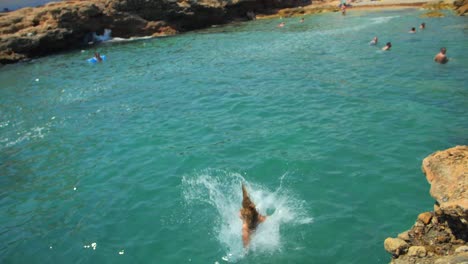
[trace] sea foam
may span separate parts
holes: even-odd
[[[282,186],[287,174],[279,177],[279,185],[274,191],[259,183],[249,182],[240,174],[217,170],[206,170],[201,172],[184,176],[182,180],[183,196],[188,206],[207,206],[216,212],[209,221],[213,223],[213,234],[217,234],[217,239],[226,250],[225,255],[220,258],[224,261],[235,262],[249,254],[267,254],[279,251],[287,242],[282,239],[281,227],[313,223],[313,218],[308,215],[305,202],[296,198],[294,194]],[[259,226],[252,238],[248,250],[243,248],[241,236],[242,222],[239,216],[242,200],[241,182],[246,185],[250,196],[260,213],[267,216],[267,220]]]

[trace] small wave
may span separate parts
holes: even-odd
[[[130,42],[132,41],[143,40],[155,38],[152,36],[144,36],[142,37],[135,37],[125,38],[115,37],[111,39],[104,42],[102,43],[111,43],[126,42]]]
[[[378,24],[387,23],[391,20],[395,18],[399,18],[401,16],[386,16],[384,17],[380,17],[372,18],[371,20],[373,24]]]
[[[0,128],[7,127],[9,125],[9,121],[8,120],[6,121],[0,122]]]
[[[221,257],[223,261],[236,262],[247,254],[243,247],[241,237],[242,222],[238,216],[242,201],[241,183],[245,183],[252,199],[256,204],[257,208],[261,214],[267,215],[267,220],[259,226],[252,238],[248,251],[257,254],[269,253],[281,250],[283,244],[288,242],[281,239],[280,227],[308,224],[313,223],[313,218],[307,215],[305,202],[298,199],[283,186],[283,180],[287,175],[281,175],[279,187],[273,191],[260,184],[247,182],[241,174],[217,170],[206,170],[194,175],[184,176],[182,180],[183,196],[188,206],[210,205],[216,212],[210,222],[215,223],[213,228],[218,240],[226,250],[226,255]]]
[[[48,132],[50,127],[50,123],[48,123],[44,125],[46,126],[37,126],[25,131],[20,132],[16,132],[14,138],[13,136],[9,136],[2,138],[0,138],[0,142],[5,148],[14,146],[22,142],[37,139],[41,139],[45,137],[45,136]]]

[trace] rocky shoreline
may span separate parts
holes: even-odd
[[[26,8],[6,13],[0,13],[0,64],[13,63],[66,50],[81,48],[90,44],[88,36],[94,32],[102,34],[105,29],[111,29],[113,37],[124,38],[146,36],[165,36],[226,23],[237,20],[247,20],[252,19],[252,14],[257,14],[259,18],[268,18],[276,16],[288,17],[327,12],[339,12],[337,1],[325,1],[312,4],[311,0],[239,0],[233,1],[211,0],[181,0],[177,1],[163,0],[71,0],[67,1],[54,2],[35,8]],[[468,11],[468,0],[458,0],[454,3],[461,15]],[[386,1],[381,1],[380,7],[385,7]],[[396,6],[392,1],[391,6]]]
[[[395,238],[387,238],[384,242],[384,247],[392,256],[391,264],[407,264],[411,263],[428,264],[445,264],[468,263],[468,146],[458,146],[434,153],[423,160],[422,169],[431,185],[430,194],[436,200],[433,211],[419,214],[415,223],[410,230],[401,233]]]
[[[163,36],[230,22],[238,19],[245,20],[249,19],[246,13],[254,11],[261,13],[268,13],[277,9],[310,4],[310,0],[288,0],[284,1],[268,0],[239,0],[235,1],[207,0],[196,1],[144,0],[72,0],[68,1],[54,2],[35,8],[25,8],[6,13],[0,15],[0,64],[11,63],[74,48],[79,48],[88,44],[87,36],[95,32],[102,34],[105,29],[111,29],[114,37],[125,38],[143,36]]]

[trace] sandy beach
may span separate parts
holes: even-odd
[[[272,14],[257,14],[257,19],[266,19],[278,17],[285,17],[298,16],[309,15],[318,13],[331,12],[338,12],[341,1],[337,0],[332,1],[313,1],[312,4],[300,7],[279,9],[276,13]],[[386,8],[384,9],[417,8],[424,6],[422,5],[433,3],[435,4],[439,2],[434,1],[418,0],[380,0],[376,1],[364,0],[358,0],[354,2],[351,2],[349,8],[348,6],[348,11],[369,9],[372,10]]]

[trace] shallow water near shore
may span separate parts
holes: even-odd
[[[390,257],[383,248],[384,239],[409,228],[420,212],[432,210],[433,200],[429,194],[429,185],[420,169],[422,159],[434,151],[468,143],[468,87],[467,18],[449,15],[442,19],[420,19],[417,10],[350,11],[346,17],[336,13],[306,17],[304,24],[297,18],[285,19],[286,27],[277,29],[278,20],[260,20],[207,29],[174,37],[97,46],[98,51],[107,56],[107,61],[94,65],[85,62],[95,50],[76,51],[0,68],[0,241],[0,263],[389,263]],[[242,247],[238,213],[241,203],[241,182],[245,182],[260,211],[269,217],[258,229],[248,253]],[[441,66],[432,61],[441,46],[447,47],[449,63]],[[406,32],[426,21],[427,29],[411,35]],[[394,44],[390,52],[379,51],[387,40]],[[376,35],[380,38],[377,47],[369,46],[368,42]]]

